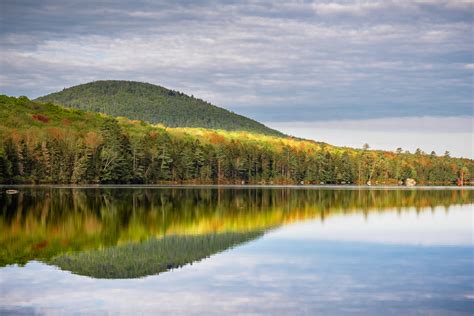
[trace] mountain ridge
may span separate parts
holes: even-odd
[[[201,99],[157,85],[145,82],[118,80],[99,80],[66,88],[60,91],[36,98],[35,101],[46,103],[52,103],[88,111],[99,112],[114,116],[122,116],[132,119],[138,119],[155,124],[159,123],[169,127],[198,127],[234,131],[238,130],[276,136],[286,136],[282,133],[270,128],[255,120],[214,105]]]

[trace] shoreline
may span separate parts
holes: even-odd
[[[470,185],[466,186],[446,185],[447,186],[437,185],[425,185],[413,186],[391,185],[338,185],[334,184],[322,185],[269,185],[265,184],[259,185],[251,184],[247,185],[227,184],[11,184],[0,184],[0,189],[17,188],[45,188],[72,189],[105,188],[128,189],[153,189],[180,188],[184,189],[188,188],[231,189],[318,189],[365,190],[465,190],[474,190],[474,186]]]

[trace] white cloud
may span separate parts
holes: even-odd
[[[8,79],[0,81],[0,92],[15,95],[23,94],[34,97],[87,81],[103,79],[121,79],[147,81],[180,90],[261,120],[267,118],[253,110],[264,107],[278,108],[295,106],[306,109],[312,119],[317,118],[322,108],[335,117],[341,113],[340,107],[356,107],[369,114],[376,105],[381,115],[392,116],[396,114],[428,115],[448,111],[450,115],[465,115],[472,83],[466,72],[472,63],[464,57],[472,50],[470,38],[472,26],[461,7],[452,1],[433,1],[429,3],[386,1],[311,3],[284,1],[267,3],[259,1],[243,2],[216,6],[205,2],[193,5],[163,3],[129,7],[124,4],[106,5],[101,2],[79,6],[52,2],[46,11],[41,5],[8,9],[12,20],[1,33],[0,68]],[[279,120],[291,120],[287,112],[280,114]],[[68,24],[61,20],[68,15]],[[340,18],[338,14],[354,15]]]
[[[359,2],[355,3],[347,3],[343,4],[337,3],[314,3],[313,6],[314,10],[319,14],[324,14],[322,15],[329,14],[329,15],[336,14],[345,14],[362,15],[369,14],[375,10],[384,8],[385,6],[383,2]]]
[[[355,129],[367,131],[381,132],[389,130],[395,130],[399,133],[421,132],[429,134],[435,132],[439,132],[451,134],[462,133],[468,133],[473,132],[474,117],[435,117],[425,116],[423,117],[398,117],[374,119],[356,120],[319,121],[313,122],[284,122],[278,123],[280,127],[317,128],[339,129],[343,130],[350,129]]]
[[[419,148],[428,153],[434,150],[438,155],[442,155],[447,149],[452,156],[474,158],[474,117],[407,117],[405,118],[390,118],[358,120],[317,121],[311,122],[265,122],[266,125],[294,136],[326,142],[333,145],[361,148],[363,144],[368,143],[372,148],[393,151],[399,147],[412,152]]]
[[[472,234],[472,223],[474,219],[471,212],[472,205],[451,206],[448,210],[444,207],[437,207],[429,211],[421,212],[413,208],[400,210],[386,210],[381,213],[356,214],[330,217],[322,221],[310,221],[285,227],[273,232],[269,238],[278,238],[292,240],[327,240],[359,242],[418,245],[432,246],[437,245],[461,245],[468,246],[473,245]]]

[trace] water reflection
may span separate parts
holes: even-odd
[[[358,242],[405,245],[442,246],[469,246],[473,244],[473,218],[472,205],[460,205],[447,208],[443,207],[432,208],[419,212],[412,208],[406,208],[403,212],[387,209],[383,212],[368,215],[355,213],[344,216],[331,217],[324,222],[311,220],[287,226],[273,233],[271,237],[297,241],[318,241],[325,240],[329,241]]]
[[[38,260],[50,263],[78,274],[102,278],[134,278],[161,272],[190,263],[260,236],[266,231],[293,222],[312,219],[323,221],[337,214],[361,214],[366,217],[371,213],[379,213],[395,209],[402,213],[414,209],[419,213],[430,212],[441,205],[448,212],[451,205],[474,203],[474,191],[468,190],[358,190],[266,188],[103,188],[32,188],[22,188],[19,195],[0,194],[0,266],[11,264],[24,264],[31,260]]]
[[[228,249],[234,246],[259,237],[261,234],[257,232],[249,233],[226,233],[186,236],[173,235],[160,238],[151,238],[140,243],[132,243],[98,250],[88,251],[72,254],[64,254],[55,257],[48,262],[63,269],[78,274],[98,278],[109,278],[113,279],[136,278],[156,274],[191,263],[201,260],[211,255]]]

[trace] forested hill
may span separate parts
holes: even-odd
[[[392,152],[334,147],[323,143],[253,133],[192,128],[165,128],[142,121],[111,117],[104,114],[73,109],[55,105],[34,102],[25,97],[16,98],[0,95],[0,183],[202,183],[239,184],[243,183],[282,184],[347,184],[352,183],[395,184],[412,177],[419,183],[441,184],[472,183],[474,172],[474,160],[449,157],[449,152],[440,157],[434,153],[427,154],[418,149],[414,154],[402,151]]]
[[[129,81],[97,81],[76,86],[38,98],[37,101],[48,102],[85,110],[104,113],[114,116],[122,116],[132,119],[137,119],[147,121],[151,123],[161,123],[168,127],[200,127],[214,129],[249,131],[262,134],[282,136],[280,132],[269,128],[259,122],[218,107],[195,97],[186,95],[180,92],[167,89],[153,84]]]

